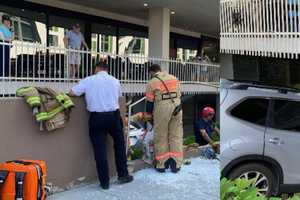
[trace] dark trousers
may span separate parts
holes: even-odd
[[[9,75],[9,69],[10,53],[10,46],[8,45],[0,44],[0,77],[3,76],[8,77]]]
[[[126,151],[122,120],[119,111],[103,113],[91,113],[89,121],[89,132],[94,151],[97,169],[99,180],[102,186],[109,183],[109,171],[107,157],[107,151],[106,147],[107,135],[109,133],[113,139],[115,156],[116,165],[119,178],[120,177],[128,176]]]

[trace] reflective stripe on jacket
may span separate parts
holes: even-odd
[[[164,100],[163,97],[171,99],[171,98],[166,88],[166,87],[168,88],[169,92],[170,92],[174,99],[180,99],[181,94],[180,87],[180,83],[178,79],[176,77],[165,72],[159,72],[154,75],[158,77],[162,80],[154,77],[148,82],[146,89],[146,97],[147,101],[152,102],[158,102]],[[161,80],[165,82],[164,83],[164,84],[161,82]],[[165,83],[166,86],[167,87],[164,86]]]

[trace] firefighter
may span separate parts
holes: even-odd
[[[167,73],[162,71],[160,66],[156,64],[149,67],[149,73],[151,74],[152,78],[147,85],[146,92],[147,103],[146,112],[153,115],[154,129],[155,134],[154,139],[155,159],[156,165],[155,167],[157,171],[162,173],[166,171],[166,169],[170,167],[173,173],[177,173],[181,167],[183,159],[183,133],[182,120],[180,83],[177,78]]]

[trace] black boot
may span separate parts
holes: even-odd
[[[178,173],[180,170],[180,168],[177,168],[177,164],[175,160],[171,158],[169,164],[170,162],[171,172],[176,173]]]
[[[122,184],[128,183],[133,181],[133,176],[129,175],[126,176],[122,177],[119,177],[118,180],[121,185]]]
[[[166,171],[166,169],[162,168],[155,168],[156,171],[160,173],[165,173]]]
[[[170,158],[165,162],[164,167],[165,165],[165,169],[169,169],[170,167],[171,158]]]
[[[105,184],[100,184],[101,188],[104,190],[108,190],[109,188],[109,183]]]

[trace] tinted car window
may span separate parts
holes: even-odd
[[[265,125],[266,121],[267,114],[269,102],[270,101],[266,99],[252,98],[244,101],[239,104],[231,110],[231,115],[240,119],[242,119],[249,122],[261,125]]]
[[[300,102],[288,100],[275,100],[274,107],[273,116],[273,120],[271,125],[273,128],[285,130],[296,131],[300,132]]]

